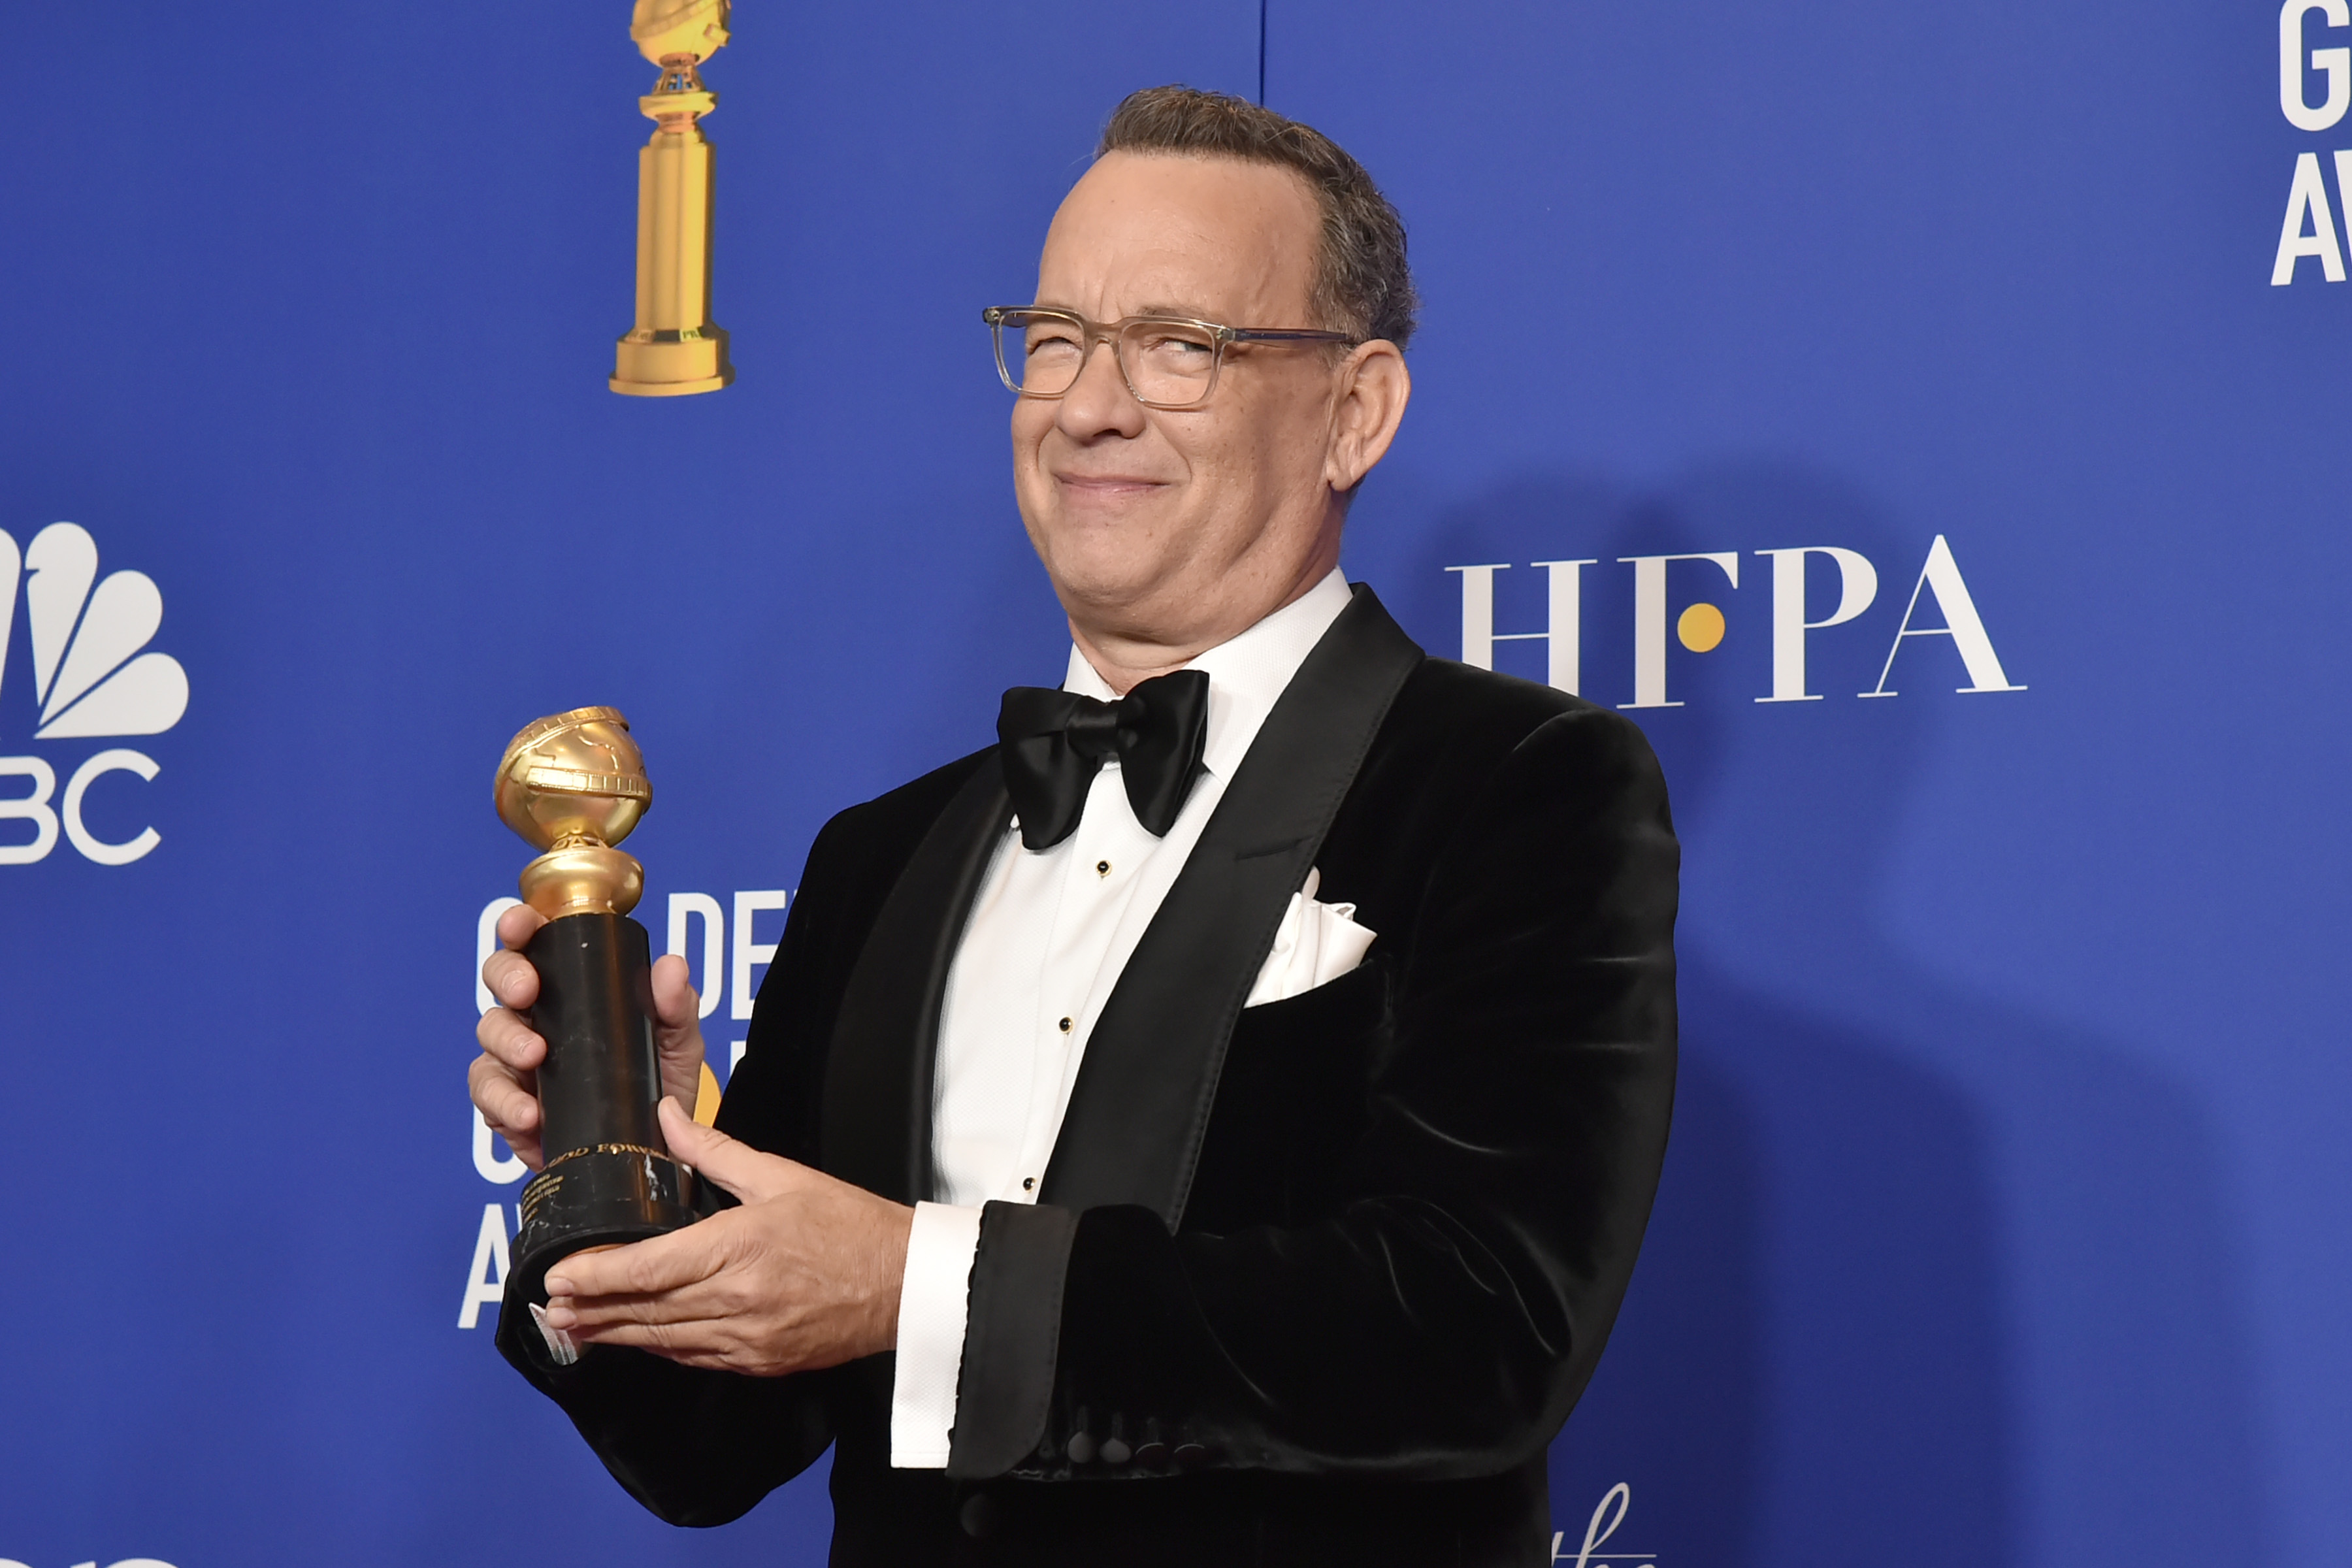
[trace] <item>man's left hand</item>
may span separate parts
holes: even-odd
[[[548,1323],[584,1342],[635,1345],[686,1364],[769,1376],[829,1366],[895,1347],[900,1288],[913,1210],[791,1161],[761,1152],[694,1121],[667,1097],[659,1105],[663,1130],[673,1154],[740,1200],[741,1205],[670,1234],[632,1245],[575,1255],[550,1270]]]

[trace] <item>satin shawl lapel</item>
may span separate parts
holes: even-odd
[[[1293,895],[1298,890],[1396,693],[1424,656],[1365,587],[1358,584],[1355,598],[1311,651],[1255,738],[1194,849],[1123,972],[1088,1042],[1039,1201],[1076,1208],[1133,1203],[1152,1208],[1173,1230],[1181,1218],[1230,1036]]]
[[[956,793],[918,847],[877,917],[843,994],[828,1056],[820,1138],[822,1165],[832,1174],[895,1201],[909,1204],[931,1196],[931,1132],[937,1037],[948,974],[983,875],[1010,818],[1010,804],[992,753]]]

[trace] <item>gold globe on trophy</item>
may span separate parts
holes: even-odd
[[[643,895],[643,866],[613,847],[627,836],[652,804],[652,792],[639,749],[617,709],[583,708],[537,721],[520,732],[509,744],[499,767],[494,795],[497,811],[509,826],[543,853],[524,869],[520,882],[523,900],[549,920],[595,910],[625,916]]]
[[[644,56],[662,71],[652,91],[639,100],[641,110],[656,125],[639,159],[635,325],[618,341],[611,390],[635,396],[677,395],[718,390],[733,381],[726,331],[709,320],[713,175],[712,150],[698,121],[716,108],[717,95],[705,89],[697,68],[728,41],[729,0],[635,0],[630,34]]]
[[[656,1112],[663,1089],[654,1034],[649,934],[627,914],[643,895],[644,868],[614,846],[635,827],[653,800],[641,753],[618,710],[593,706],[556,714],[527,725],[509,744],[495,778],[494,799],[500,818],[541,853],[520,873],[522,899],[547,920],[523,950],[541,980],[531,1023],[548,1047],[537,1073],[544,1166],[524,1189],[507,1301],[544,1304],[544,1275],[555,1262],[584,1248],[645,1239],[688,1225],[724,1199],[669,1155]]]

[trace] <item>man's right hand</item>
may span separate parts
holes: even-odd
[[[546,1056],[545,1040],[532,1029],[530,1010],[538,998],[539,980],[534,967],[520,952],[546,920],[529,906],[517,906],[502,914],[496,928],[503,948],[484,962],[483,981],[499,1005],[481,1017],[476,1034],[484,1054],[472,1064],[468,1074],[470,1096],[490,1129],[503,1137],[517,1156],[533,1172],[542,1169],[541,1110],[536,1093],[536,1070]],[[668,954],[655,961],[651,970],[655,1033],[664,1093],[688,1107],[696,1103],[705,1053],[698,1021],[698,1001],[685,958]]]

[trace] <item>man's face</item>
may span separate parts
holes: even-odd
[[[1328,475],[1339,373],[1334,355],[1316,346],[1229,346],[1213,396],[1202,408],[1177,413],[1145,408],[1130,395],[1108,344],[1095,347],[1077,383],[1060,399],[1017,399],[1012,418],[1017,496],[1025,527],[1076,627],[1108,638],[1202,645],[1234,635],[1305,587],[1336,557],[1338,519]],[[1100,159],[1060,206],[1043,249],[1035,303],[1069,309],[1102,323],[1138,314],[1168,313],[1244,327],[1320,327],[1309,312],[1321,224],[1316,200],[1303,181],[1287,170],[1224,159],[1118,153]]]

